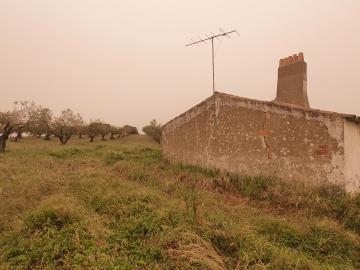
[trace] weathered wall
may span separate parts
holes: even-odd
[[[336,114],[327,114],[312,110],[306,110],[294,107],[282,106],[269,102],[264,102],[246,99],[220,93],[216,94],[168,123],[164,126],[162,142],[165,157],[172,162],[179,162],[240,173],[253,175],[260,174],[275,175],[287,180],[302,180],[320,183],[324,181],[344,181],[344,119]]]
[[[356,191],[360,189],[360,125],[351,121],[346,120],[344,124],[345,152],[345,177],[349,191]]]

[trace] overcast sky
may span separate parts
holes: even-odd
[[[246,0],[217,1],[205,0],[142,0],[0,0],[0,110],[9,108],[14,100],[31,100],[49,107],[58,113],[61,109],[70,108],[81,113],[86,120],[98,118],[116,125],[133,124],[140,128],[154,118],[164,123],[193,106],[212,94],[211,49],[209,42],[200,46],[184,47],[186,43],[212,33],[218,33],[220,28],[227,30],[237,29],[241,36],[216,42],[216,87],[218,91],[261,100],[271,100],[275,97],[278,62],[280,58],[302,51],[308,64],[308,94],[311,107],[360,115],[360,0]]]

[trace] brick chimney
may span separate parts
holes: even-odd
[[[307,94],[307,65],[304,59],[303,53],[299,53],[280,60],[279,63],[278,73],[277,92],[275,103],[297,105],[305,108],[309,108],[309,104]]]

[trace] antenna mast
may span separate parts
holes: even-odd
[[[211,40],[212,54],[212,76],[213,94],[215,91],[215,71],[214,52],[214,38],[224,37],[225,36],[231,39],[230,34],[235,33],[236,33],[239,35],[236,29],[228,32],[226,32],[220,28],[220,32],[222,33],[216,35],[212,33],[211,37],[207,35],[206,34],[207,38],[198,40],[199,41],[195,41],[191,40],[194,42],[185,45],[185,46],[189,46],[197,44],[198,46],[200,42],[201,43],[206,43],[206,41]]]

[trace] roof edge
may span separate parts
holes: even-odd
[[[163,125],[162,128],[191,111],[200,105],[209,101],[209,100],[213,99],[217,96],[223,97],[230,98],[243,101],[250,102],[258,103],[266,105],[273,106],[280,108],[297,110],[298,111],[316,113],[329,116],[336,116],[340,117],[345,118],[350,121],[352,121],[360,125],[360,117],[354,114],[347,114],[317,109],[307,108],[302,107],[291,104],[283,104],[273,101],[265,101],[254,99],[247,98],[238,96],[217,91],[215,91],[214,94],[207,98],[201,102],[193,106],[189,109],[177,116],[173,118]]]
[[[251,102],[261,103],[266,105],[275,106],[281,108],[288,108],[300,111],[307,112],[312,112],[330,116],[330,115],[342,117],[360,123],[360,117],[354,114],[349,114],[341,113],[330,111],[323,110],[310,108],[305,108],[297,105],[280,103],[275,101],[265,101],[254,99],[247,98],[234,95],[216,91],[214,94],[219,96],[228,97],[239,100]]]
[[[207,98],[201,102],[193,106],[184,112],[173,118],[163,125],[162,124],[162,128],[163,128],[172,122],[186,114],[200,105],[207,102],[212,99],[214,99],[215,95],[215,92],[214,94]]]

